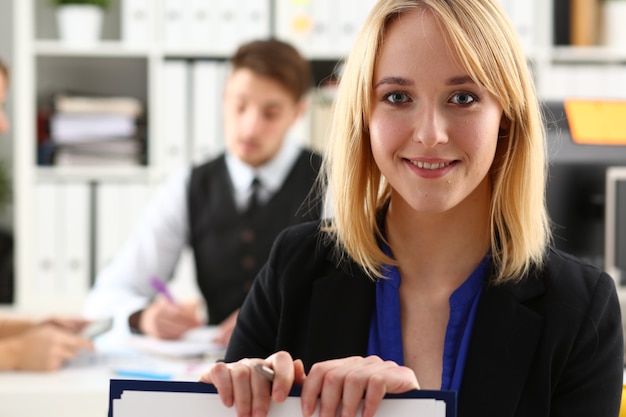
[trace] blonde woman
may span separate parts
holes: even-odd
[[[373,416],[383,395],[421,388],[457,391],[459,416],[618,416],[622,382],[623,342],[619,306],[612,278],[606,274],[550,247],[550,226],[544,200],[546,170],[545,141],[537,97],[515,32],[497,0],[379,0],[370,14],[347,61],[339,88],[325,170],[332,193],[334,219],[326,224],[314,223],[289,229],[278,238],[242,309],[224,361],[209,368],[201,379],[215,384],[225,405],[235,405],[239,415],[265,415],[271,401],[283,401],[293,384],[302,384],[302,415],[311,416],[319,399],[321,416],[334,416],[341,405],[341,416],[353,416],[364,397],[363,416]],[[272,386],[252,368],[257,362],[273,368],[276,374]]]

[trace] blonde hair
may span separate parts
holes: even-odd
[[[333,218],[323,228],[335,242],[341,252],[353,258],[371,278],[380,277],[383,264],[395,264],[379,247],[379,241],[383,239],[378,216],[390,199],[390,186],[383,177],[374,160],[370,146],[368,128],[374,66],[388,24],[402,14],[420,8],[428,8],[448,33],[452,49],[458,54],[461,63],[475,82],[483,86],[498,99],[510,124],[506,137],[501,137],[490,174],[492,179],[492,194],[490,212],[492,261],[495,268],[494,284],[517,280],[533,266],[542,264],[550,237],[550,228],[545,201],[545,185],[547,166],[544,129],[539,105],[529,69],[514,28],[496,0],[379,0],[369,15],[345,64],[333,112],[333,120],[323,170],[331,195]]]

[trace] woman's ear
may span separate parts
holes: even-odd
[[[511,123],[507,116],[503,113],[502,114],[500,124],[500,129],[503,130],[508,130],[510,127]]]
[[[498,135],[499,138],[503,138],[508,136],[511,123],[509,119],[503,113],[501,118]]]

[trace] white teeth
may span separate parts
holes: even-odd
[[[442,163],[432,163],[417,161],[412,161],[410,162],[419,168],[421,168],[431,170],[433,170],[440,169],[449,165],[450,165],[450,162]]]

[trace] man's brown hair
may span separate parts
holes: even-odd
[[[258,75],[268,77],[275,80],[285,87],[291,94],[296,102],[300,101],[307,93],[312,83],[311,65],[292,45],[276,39],[267,40],[256,40],[241,45],[231,59],[233,71],[246,68]]]

